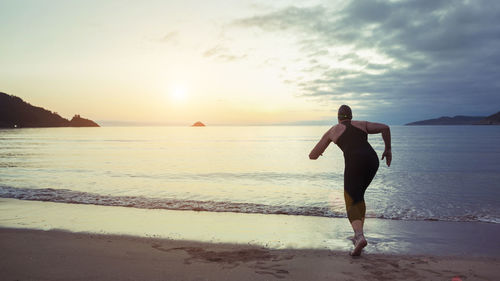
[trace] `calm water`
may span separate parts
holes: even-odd
[[[308,153],[328,127],[316,126],[277,126],[251,127],[127,127],[12,129],[0,130],[0,197],[83,204],[186,210],[339,217],[345,217],[343,197],[343,158],[340,150],[333,143],[318,161],[308,160]],[[392,126],[393,162],[389,169],[383,162],[365,196],[368,216],[385,219],[500,222],[500,126],[430,126],[414,127]],[[370,142],[380,156],[384,146],[380,135],[370,135]]]

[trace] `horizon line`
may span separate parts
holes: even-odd
[[[152,122],[130,121],[123,121],[101,120],[95,120],[101,127],[133,127],[137,126],[156,127],[190,127],[193,123],[168,123]],[[273,123],[214,123],[212,124],[208,123],[204,123],[206,127],[218,126],[216,127],[229,126],[328,126],[332,126],[338,123],[333,122],[319,121],[297,121],[295,122]],[[394,126],[404,125],[406,124],[388,124]]]

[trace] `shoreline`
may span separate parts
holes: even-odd
[[[9,199],[16,199],[28,201],[91,205],[97,206],[114,207],[122,207],[153,210],[191,211],[202,212],[231,213],[251,214],[274,215],[286,215],[312,217],[333,218],[333,219],[340,218],[347,219],[345,211],[333,210],[327,207],[309,206],[310,207],[284,206],[278,206],[255,203],[229,202],[220,202],[197,200],[190,200],[158,198],[151,198],[140,196],[117,196],[72,190],[62,189],[43,188],[39,189],[25,188],[17,188],[0,185],[0,198]],[[376,215],[374,212],[367,214],[366,218],[371,219],[383,219],[407,221],[431,221],[454,222],[474,222],[495,223],[500,224],[500,220],[496,218],[486,217],[457,216],[420,218],[418,217],[386,217],[382,214]]]
[[[350,257],[346,252],[315,249],[276,249],[238,244],[210,243],[182,240],[107,234],[75,233],[58,230],[40,230],[5,228],[0,228],[0,270],[4,280],[247,280],[451,280],[456,277],[462,280],[496,280],[499,276],[497,268],[500,264],[500,258],[482,258],[418,255],[365,254],[357,258]]]
[[[33,201],[0,198],[0,228],[36,229],[41,230],[63,230],[77,233],[114,234],[141,237],[153,237],[176,240],[247,245],[277,249],[313,249],[346,252],[352,250],[352,243],[348,238],[352,236],[352,230],[347,219],[297,216],[232,213],[222,213],[131,208]],[[365,228],[365,235],[369,243],[364,252],[370,254],[397,254],[443,256],[487,257],[500,258],[500,244],[490,242],[497,241],[500,231],[500,225],[496,224],[475,222],[406,221],[375,219],[366,219]]]

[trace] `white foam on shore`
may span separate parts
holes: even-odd
[[[131,208],[32,201],[0,198],[0,227],[23,228],[47,230],[56,229],[79,232],[118,234],[146,237],[156,237],[183,240],[192,240],[206,242],[247,244],[263,246],[271,248],[313,248],[340,249],[349,250],[351,242],[344,238],[350,235],[350,227],[346,219],[334,221],[330,218],[281,215],[275,215],[205,212]],[[343,237],[335,240],[334,237]]]
[[[346,238],[353,234],[347,219],[303,216],[205,212],[131,208],[32,201],[0,198],[0,227],[49,230],[56,229],[74,232],[84,232],[104,234],[116,234],[218,243],[233,243],[254,245],[280,249],[285,248],[302,249],[306,248],[348,251],[352,248],[352,242]],[[365,252],[375,253],[427,254],[450,255],[499,256],[500,245],[493,247],[486,243],[500,234],[500,224],[454,222],[402,221],[375,219],[366,219],[365,234],[369,242]]]

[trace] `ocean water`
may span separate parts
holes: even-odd
[[[282,214],[323,217],[345,217],[343,193],[343,156],[339,148],[331,144],[320,159],[313,161],[308,159],[309,152],[329,126],[269,126],[215,127],[125,127],[0,129],[0,197],[74,204],[89,204],[147,209],[163,209],[266,214]],[[378,173],[365,194],[368,217],[392,220],[471,221],[500,224],[500,126],[391,126],[393,162],[390,168],[382,160]],[[380,156],[384,148],[381,135],[370,135],[369,141]]]

